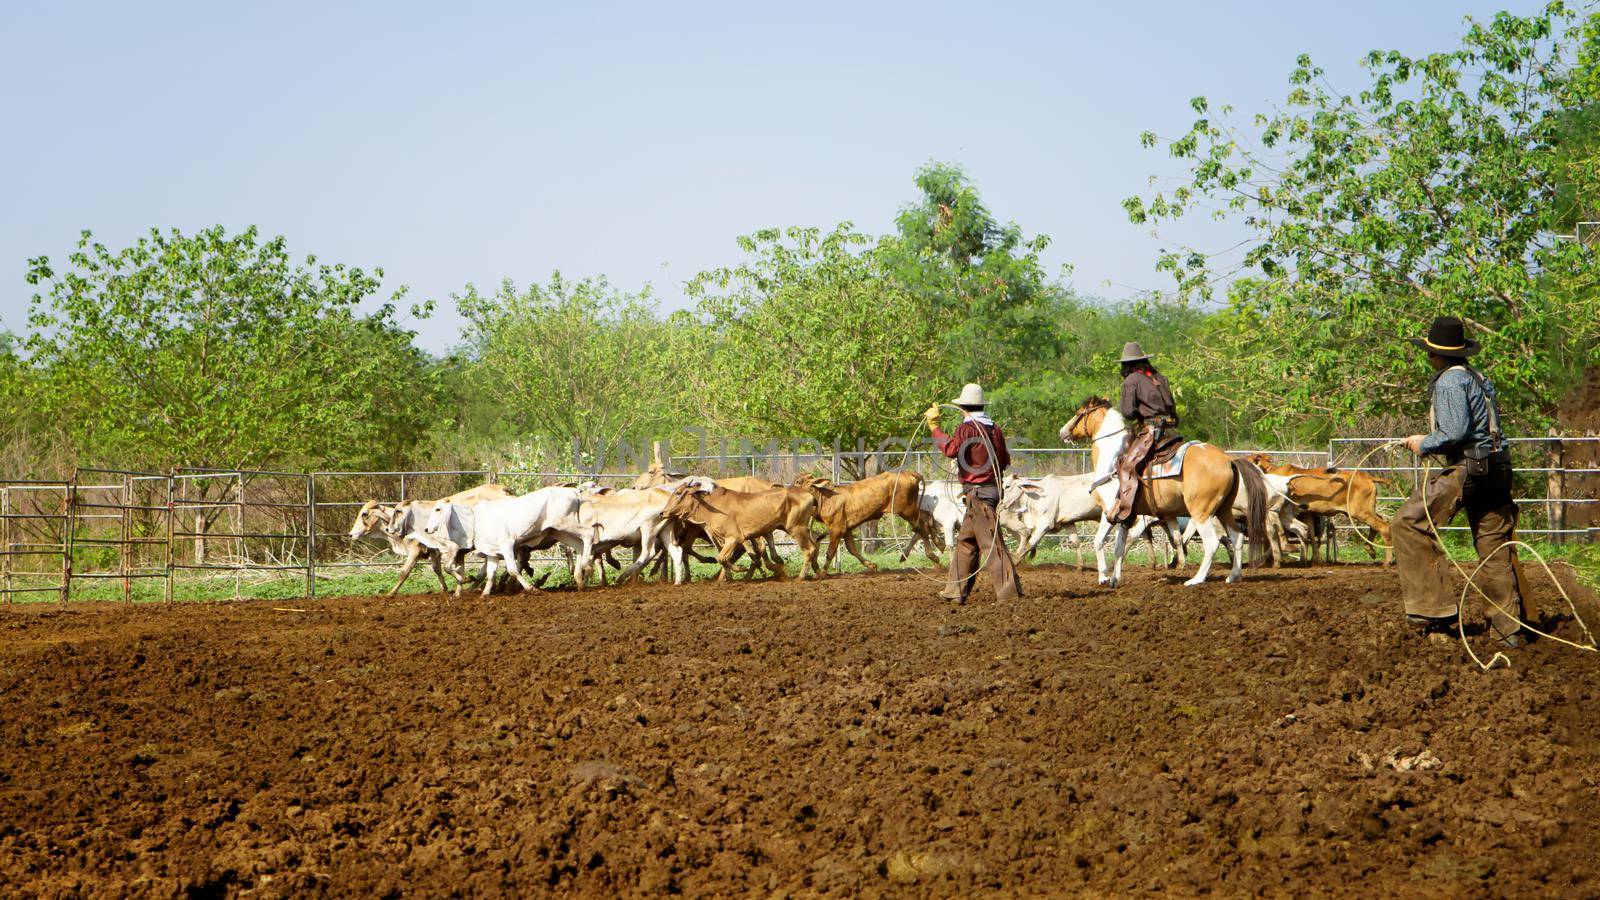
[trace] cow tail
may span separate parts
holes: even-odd
[[[1266,563],[1269,557],[1267,530],[1266,525],[1268,489],[1260,469],[1246,460],[1235,459],[1232,464],[1244,485],[1247,499],[1246,528],[1251,550],[1250,565],[1255,568]]]

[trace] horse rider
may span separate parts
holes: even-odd
[[[1020,581],[999,530],[996,508],[1001,496],[1000,479],[1011,461],[1002,428],[984,413],[985,399],[981,386],[969,382],[953,402],[964,414],[964,421],[948,436],[939,426],[940,406],[930,406],[924,415],[937,449],[957,462],[966,509],[951,557],[947,583],[939,597],[960,604],[966,603],[981,558],[984,564],[998,600],[1014,600],[1022,598]]]
[[[1159,373],[1136,340],[1125,343],[1120,361],[1123,380],[1119,410],[1126,423],[1127,432],[1116,464],[1119,483],[1116,504],[1109,517],[1113,523],[1131,521],[1141,472],[1151,452],[1173,433],[1179,422],[1171,389],[1165,376]]]
[[[1480,350],[1478,342],[1468,339],[1461,319],[1441,316],[1433,322],[1426,338],[1411,339],[1426,355],[1435,372],[1428,386],[1431,433],[1408,436],[1402,443],[1414,454],[1443,457],[1443,468],[1421,483],[1395,515],[1390,527],[1407,620],[1425,635],[1453,634],[1458,617],[1459,591],[1450,583],[1447,558],[1433,527],[1445,525],[1464,507],[1478,556],[1483,561],[1474,582],[1493,603],[1487,610],[1490,625],[1505,647],[1520,647],[1531,638],[1524,626],[1532,612],[1524,593],[1512,542],[1519,513],[1512,496],[1512,463],[1500,425],[1496,392],[1491,380],[1465,362]]]

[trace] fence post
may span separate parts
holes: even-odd
[[[72,569],[73,539],[75,529],[76,497],[78,474],[75,468],[72,478],[66,486],[64,494],[63,527],[63,573],[60,597],[60,604],[64,609],[69,601]]]
[[[1567,528],[1566,475],[1567,464],[1566,457],[1566,441],[1558,436],[1555,440],[1555,465],[1558,470],[1554,474],[1553,489],[1550,494],[1555,501],[1556,516],[1551,519],[1551,527],[1560,531],[1554,537],[1556,543],[1568,543],[1568,535],[1564,533]]]
[[[175,500],[175,475],[178,469],[174,466],[169,472],[166,481],[167,492],[166,527],[166,576],[164,590],[164,602],[169,605],[174,601],[174,580],[175,542],[174,538],[176,513]]]
[[[316,534],[316,507],[315,474],[308,474],[306,478],[306,500],[307,506],[306,523],[307,531],[306,550],[307,558],[306,591],[307,599],[315,599]]]
[[[1332,565],[1339,563],[1338,550],[1338,530],[1336,517],[1330,517],[1326,520],[1328,525],[1327,544],[1324,555]],[[1328,468],[1336,468],[1336,452],[1334,440],[1330,439],[1328,445]]]
[[[4,556],[0,558],[0,583],[4,583],[5,599],[8,604],[14,602],[12,571],[12,553],[10,488],[0,488],[0,545],[3,545]]]
[[[120,561],[125,605],[131,605],[132,533],[130,517],[134,503],[134,483],[132,475],[124,475],[123,494],[120,522],[121,556]]]
[[[235,558],[233,562],[235,573],[235,600],[242,600],[242,566],[246,556],[246,545],[243,536],[244,532],[245,492],[244,474],[242,470],[234,472],[236,479],[235,534],[239,536],[234,541]]]

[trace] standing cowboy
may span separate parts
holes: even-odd
[[[965,412],[964,420],[951,436],[939,428],[939,405],[930,406],[924,415],[937,447],[944,455],[957,461],[966,509],[952,552],[947,584],[940,597],[963,605],[970,593],[980,559],[984,562],[998,601],[1022,598],[1020,582],[1005,544],[999,533],[996,508],[1001,496],[1000,479],[1010,460],[1003,432],[984,412],[985,399],[980,385],[968,383],[953,403]]]
[[[1113,523],[1131,520],[1143,464],[1150,454],[1179,424],[1171,389],[1166,378],[1157,371],[1137,341],[1125,343],[1120,362],[1123,380],[1119,410],[1126,422],[1127,432],[1117,464],[1119,483],[1116,505],[1109,517]]]
[[[1516,647],[1527,643],[1529,633],[1522,628],[1532,612],[1521,590],[1514,551],[1506,542],[1513,540],[1519,513],[1512,497],[1512,464],[1500,427],[1495,388],[1487,378],[1464,361],[1479,351],[1477,342],[1467,339],[1460,318],[1439,316],[1433,323],[1426,338],[1411,341],[1426,351],[1435,373],[1429,385],[1431,433],[1408,436],[1402,443],[1415,454],[1442,456],[1444,468],[1417,488],[1393,518],[1391,533],[1408,621],[1428,634],[1452,631],[1458,616],[1458,592],[1449,580],[1447,558],[1439,543],[1433,526],[1445,526],[1464,506],[1481,565],[1474,582],[1489,599],[1506,611],[1488,608],[1490,624],[1505,646]]]

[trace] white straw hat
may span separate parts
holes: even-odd
[[[977,383],[967,383],[963,388],[959,396],[952,401],[956,405],[962,407],[985,407],[985,400],[982,388]]]

